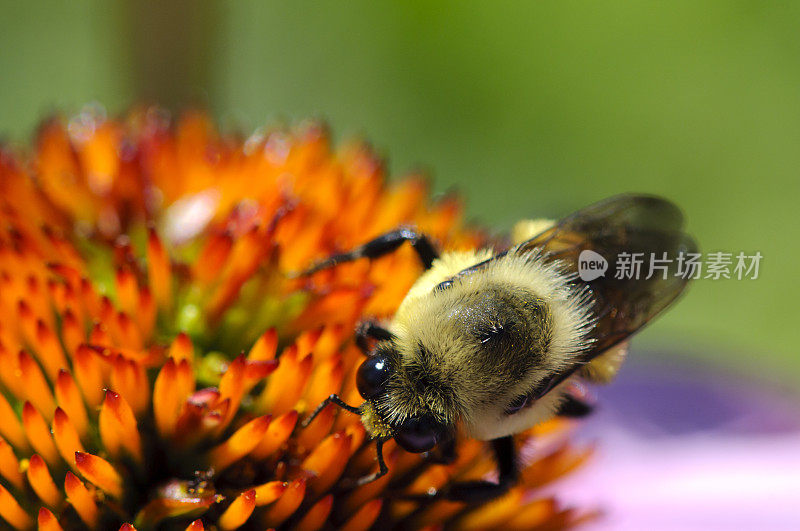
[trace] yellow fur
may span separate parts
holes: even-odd
[[[447,381],[452,388],[445,393],[434,385],[421,394],[410,387],[414,384],[398,378],[382,399],[381,410],[388,412],[387,421],[391,424],[427,411],[445,423],[461,422],[468,433],[475,438],[490,439],[522,431],[552,415],[561,399],[559,388],[518,414],[508,416],[503,412],[515,397],[530,390],[547,377],[569,366],[588,345],[586,337],[592,323],[587,292],[577,292],[567,285],[567,277],[558,264],[545,262],[537,253],[517,254],[513,252],[492,262],[485,268],[455,280],[454,285],[441,293],[433,291],[438,284],[462,270],[493,256],[490,250],[444,254],[413,286],[399,308],[389,328],[394,335],[402,366],[418,363],[420,344],[432,353],[436,361],[424,369],[436,381]],[[514,381],[504,380],[490,370],[476,368],[488,354],[464,331],[465,313],[478,310],[468,304],[469,297],[486,290],[490,285],[531,293],[548,308],[547,325],[552,328],[552,339],[545,360],[527,372],[525,378]],[[508,360],[495,360],[499,365]]]

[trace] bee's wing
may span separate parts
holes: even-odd
[[[677,298],[686,286],[688,279],[678,275],[678,258],[680,254],[697,253],[697,247],[692,237],[682,231],[683,221],[682,212],[672,203],[660,197],[641,195],[621,195],[590,205],[561,220],[549,229],[511,250],[517,253],[540,250],[547,260],[559,260],[567,270],[576,274],[574,281],[577,289],[587,285],[592,295],[597,323],[592,332],[593,343],[583,357],[588,361],[601,354],[636,332]],[[604,275],[586,282],[577,275],[580,253],[585,250],[593,251],[608,261],[608,268]],[[618,275],[620,268],[626,268],[633,256],[639,256],[642,262],[638,276]],[[666,274],[657,268],[649,279],[651,256],[658,260],[666,256]]]
[[[544,260],[558,260],[567,271],[574,274],[573,283],[576,289],[589,288],[594,302],[596,324],[592,332],[592,344],[582,357],[582,362],[588,362],[635,333],[674,301],[686,287],[689,278],[677,275],[678,256],[697,252],[697,247],[692,237],[682,231],[683,217],[677,206],[665,199],[653,196],[628,194],[613,197],[588,206],[559,221],[549,229],[509,250],[459,272],[456,277],[469,275],[509,253],[541,252]],[[579,256],[586,249],[601,255],[609,264],[604,276],[586,282],[578,274]],[[642,260],[639,275],[632,278],[617,275],[625,256],[637,256]],[[668,261],[666,275],[659,269],[648,279],[651,255],[658,259],[666,256]]]

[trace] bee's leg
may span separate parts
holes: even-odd
[[[563,400],[556,411],[556,415],[559,416],[573,418],[580,418],[589,415],[594,409],[592,405],[581,399],[566,393]]]
[[[518,480],[519,472],[513,438],[509,436],[490,441],[498,467],[498,482],[480,481],[471,481],[451,484],[443,489],[430,495],[401,495],[401,498],[419,501],[439,499],[445,499],[470,503],[482,503],[498,497],[507,492]]]
[[[386,439],[378,438],[376,441],[376,451],[379,470],[372,474],[360,478],[354,482],[354,486],[360,486],[376,480],[388,473],[389,470],[385,462],[383,454],[383,445]]]
[[[417,253],[425,269],[430,268],[434,260],[439,256],[428,237],[410,228],[400,228],[382,235],[348,252],[333,255],[317,263],[301,275],[309,275],[324,269],[332,267],[344,262],[353,261],[360,258],[377,258],[392,252],[399,248],[402,243],[409,241]]]
[[[361,410],[357,407],[351,406],[347,404],[336,394],[332,394],[320,403],[314,411],[302,422],[301,427],[305,428],[331,403],[354,414],[361,414]]]
[[[372,349],[370,342],[370,340],[382,341],[391,339],[395,336],[390,332],[373,321],[363,321],[356,326],[355,337],[356,344],[364,354],[369,355]]]

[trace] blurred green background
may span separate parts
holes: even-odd
[[[623,2],[294,2],[98,2],[3,2],[0,23],[0,130],[7,141],[26,144],[40,119],[55,110],[75,112],[86,102],[99,101],[113,114],[141,101],[160,102],[176,110],[191,105],[209,107],[222,124],[247,131],[264,124],[319,116],[329,121],[339,141],[361,135],[388,156],[393,176],[422,167],[432,174],[437,192],[456,187],[467,198],[469,217],[503,230],[522,217],[557,216],[611,194],[632,190],[663,194],[681,205],[703,250],[764,254],[758,280],[698,280],[678,307],[641,335],[637,344],[717,363],[794,388],[800,387],[797,317],[800,221],[798,214],[800,147],[800,4],[752,2],[672,2],[663,4]]]

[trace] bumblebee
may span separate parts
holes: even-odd
[[[410,289],[391,321],[384,326],[374,321],[360,324],[355,339],[367,356],[357,371],[356,385],[364,401],[358,408],[347,404],[334,394],[324,401],[306,421],[306,425],[330,402],[359,415],[369,435],[376,441],[379,471],[357,481],[362,485],[389,472],[382,455],[382,443],[392,438],[408,452],[424,453],[438,447],[440,459],[454,460],[454,442],[458,429],[473,438],[489,441],[498,465],[498,482],[478,481],[454,484],[434,496],[477,503],[501,495],[517,481],[519,470],[512,436],[555,415],[580,416],[590,412],[591,406],[570,392],[578,381],[605,382],[613,378],[623,360],[628,338],[675,301],[685,288],[689,279],[674,268],[681,254],[697,252],[695,241],[683,231],[682,213],[674,204],[658,196],[622,195],[593,204],[557,222],[524,222],[514,229],[515,245],[500,253],[484,250],[438,254],[430,239],[408,227],[378,237],[349,252],[333,255],[310,268],[305,275],[361,258],[374,258],[390,253],[407,241],[415,250],[426,270]],[[580,255],[586,251],[609,262],[604,274],[580,275]],[[668,266],[653,270],[624,271],[631,258],[657,259]]]

